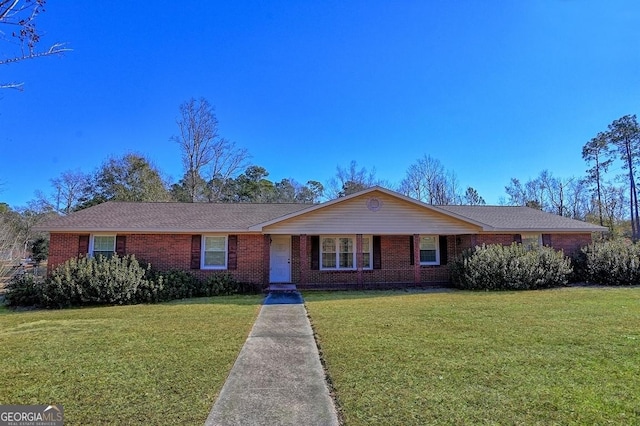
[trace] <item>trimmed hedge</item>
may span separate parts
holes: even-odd
[[[590,245],[582,249],[582,256],[585,260],[585,277],[588,282],[604,285],[619,286],[636,285],[640,284],[640,243],[631,243],[630,241],[622,239],[612,240],[613,241],[598,242]]]
[[[514,243],[509,246],[503,246],[498,244],[478,246],[473,249],[466,251],[451,264],[451,273],[453,285],[458,288],[472,290],[524,290],[548,288],[566,285],[572,271],[570,260],[564,256],[562,252],[557,252],[550,247],[527,248],[520,244]]]

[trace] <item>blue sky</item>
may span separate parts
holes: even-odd
[[[144,154],[175,181],[183,174],[178,146],[169,140],[177,131],[178,106],[186,99],[204,97],[215,106],[221,135],[250,151],[252,163],[265,167],[273,181],[288,178],[326,182],[335,174],[336,167],[354,160],[391,184],[400,182],[410,164],[426,154],[440,160],[446,168],[455,171],[462,186],[474,186],[490,205],[498,203],[510,178],[531,179],[545,168],[561,178],[584,174],[581,147],[620,115],[640,113],[640,4],[637,0],[493,1],[288,1],[76,2],[48,0],[47,11],[37,18],[43,36],[41,46],[64,41],[74,50],[61,57],[44,58],[1,67],[0,80],[25,82],[25,91],[0,91],[0,200],[18,208],[34,198],[35,190],[50,191],[50,180],[66,170],[93,171],[110,156],[120,156],[131,151]]]

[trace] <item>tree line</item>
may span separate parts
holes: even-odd
[[[513,177],[505,188],[506,196],[502,203],[510,205],[523,205],[560,215],[599,224],[608,227],[612,236],[628,236],[635,241],[640,238],[640,219],[638,211],[637,189],[636,184],[637,168],[640,161],[640,129],[636,115],[626,115],[608,124],[607,130],[600,132],[584,144],[581,155],[586,164],[585,176],[558,177],[548,170],[541,171],[538,177],[524,181]]]
[[[378,179],[375,171],[360,167],[354,159],[347,165],[337,165],[335,175],[323,184],[318,179],[301,183],[292,178],[275,181],[269,180],[269,172],[263,167],[249,162],[250,155],[248,151],[220,135],[214,109],[206,99],[191,99],[180,105],[176,134],[169,138],[180,148],[183,170],[183,176],[176,182],[170,182],[148,158],[139,153],[127,153],[122,156],[109,158],[93,173],[86,173],[80,170],[69,170],[52,179],[49,191],[39,191],[30,206],[34,211],[66,214],[108,201],[162,202],[166,201],[226,203],[313,203],[345,196],[375,185],[387,187],[430,204],[484,204],[483,198],[470,186],[463,193],[455,173],[444,168],[440,161],[426,155],[409,168],[405,179],[397,186]]]
[[[15,209],[0,203],[0,246],[0,251],[7,252],[7,243],[24,251],[39,237],[31,231],[34,225],[48,215],[63,215],[108,201],[160,202],[259,203],[314,203],[345,196],[376,185],[388,188],[428,204],[437,205],[457,204],[482,205],[485,201],[475,188],[461,185],[454,171],[446,169],[440,161],[426,154],[409,166],[403,179],[396,185],[377,178],[375,170],[359,166],[355,159],[346,165],[337,165],[335,175],[323,184],[318,179],[301,183],[290,177],[275,182],[268,179],[269,173],[264,167],[250,163],[249,151],[220,135],[214,109],[206,99],[191,99],[180,105],[177,121],[177,133],[169,138],[180,148],[184,175],[173,183],[142,153],[130,153],[106,159],[95,171],[88,173],[78,170],[69,170],[50,180],[49,191],[38,191],[28,206]],[[608,226],[614,235],[627,235],[636,240],[640,233],[640,221],[635,180],[637,167],[640,160],[640,130],[635,115],[627,115],[611,123],[607,129],[585,143],[582,152],[587,168],[584,176],[559,177],[547,170],[541,171],[537,177],[524,181],[514,176],[505,187],[505,195],[499,204],[527,206],[560,215]],[[616,163],[625,173],[616,175],[612,171]]]
[[[0,202],[0,262],[16,250],[26,252],[31,244],[42,244],[42,236],[34,235],[32,228],[47,215],[66,214],[107,201],[148,201],[211,202],[312,203],[345,196],[375,185],[383,186],[424,202],[435,205],[457,204],[480,205],[486,202],[474,187],[461,185],[453,171],[446,169],[440,161],[425,154],[409,167],[399,185],[376,179],[375,171],[358,166],[354,159],[346,166],[337,165],[335,175],[325,185],[314,179],[303,184],[290,177],[275,183],[268,179],[269,173],[264,167],[249,163],[250,153],[219,134],[217,117],[213,108],[205,98],[188,100],[180,105],[176,134],[169,138],[180,147],[184,175],[176,182],[170,182],[150,160],[140,153],[127,153],[122,156],[109,158],[95,172],[87,173],[78,169],[65,171],[50,181],[49,191],[38,191],[28,206],[14,209]],[[500,204],[527,206],[560,215],[608,226],[612,234],[629,236],[635,241],[640,238],[640,213],[636,182],[636,170],[640,161],[640,128],[635,115],[624,115],[583,145],[582,156],[587,165],[584,176],[558,177],[548,170],[542,170],[537,177],[523,181],[515,176],[505,187],[505,195]],[[29,59],[65,53],[70,50],[62,43],[56,43],[44,50],[36,49],[41,35],[36,26],[36,17],[43,12],[46,0],[0,2],[0,28],[16,28],[6,40],[16,48],[0,55],[0,64],[9,64]],[[0,88],[22,88],[22,82],[0,82]]]

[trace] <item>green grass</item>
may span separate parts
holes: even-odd
[[[65,424],[203,424],[250,330],[259,310],[260,296],[239,296],[195,299],[169,304],[93,308],[53,311],[36,311],[16,312],[0,308],[0,358],[2,362],[2,375],[0,379],[0,404],[63,404],[65,412]]]
[[[502,293],[476,293],[470,292],[424,293],[381,292],[305,294],[306,304],[347,425],[480,424],[524,424],[528,425],[571,424],[640,424],[640,288],[614,289],[571,288],[557,290]]]

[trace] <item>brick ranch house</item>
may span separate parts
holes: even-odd
[[[497,243],[507,245],[516,242],[547,245],[569,254],[592,242],[592,233],[606,231],[606,228],[524,207],[500,206],[432,206],[380,187],[374,187],[346,197],[319,204],[241,204],[108,202],[49,221],[43,228],[50,232],[49,270],[72,257],[101,254],[131,254],[161,270],[180,269],[189,270],[201,278],[218,273],[228,273],[241,282],[264,286],[274,283],[295,283],[300,288],[364,288],[418,286],[449,283],[448,262],[464,250],[479,245]]]

